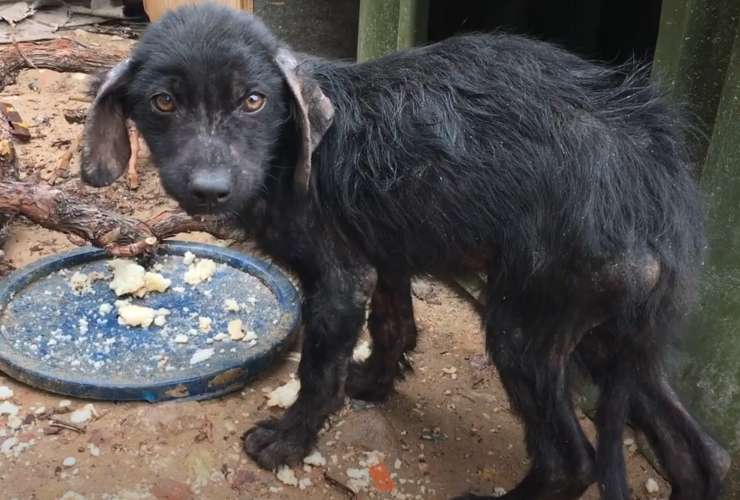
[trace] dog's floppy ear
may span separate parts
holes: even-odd
[[[319,85],[315,80],[300,69],[299,62],[295,55],[288,49],[280,48],[276,57],[276,61],[284,76],[296,103],[300,145],[294,177],[295,184],[303,192],[308,191],[311,175],[311,156],[325,133],[331,125],[334,114],[334,109],[330,100],[322,91]]]
[[[87,115],[84,131],[81,167],[81,179],[87,184],[97,187],[105,186],[111,184],[125,171],[131,151],[123,106],[123,91],[130,78],[130,61],[126,59],[110,70],[100,80],[96,95]]]

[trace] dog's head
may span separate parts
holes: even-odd
[[[311,155],[332,120],[333,108],[315,80],[302,71],[298,57],[280,43],[260,21],[250,15],[213,5],[175,9],[150,27],[129,59],[119,64],[99,80],[95,100],[89,112],[86,124],[81,175],[84,182],[96,186],[109,185],[124,172],[130,153],[125,119],[132,118],[148,145],[166,191],[191,213],[238,211],[263,188],[279,142],[287,127],[294,126],[298,138],[293,155],[297,160],[293,175],[298,189],[307,189],[311,173]]]

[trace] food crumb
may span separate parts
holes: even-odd
[[[299,484],[294,472],[290,467],[283,465],[277,471],[276,476],[278,480],[287,485],[295,487]]]
[[[245,335],[242,325],[242,321],[238,319],[229,321],[227,329],[229,336],[232,340],[241,340]]]
[[[238,312],[240,311],[240,307],[238,303],[235,299],[231,298],[229,298],[224,301],[224,310],[227,312]]]
[[[326,460],[318,450],[315,450],[304,458],[303,461],[306,464],[317,467],[326,465]]]
[[[196,364],[206,360],[213,356],[214,352],[214,348],[207,348],[203,349],[199,349],[194,352],[190,360],[190,365]]]
[[[207,259],[199,259],[196,263],[191,263],[184,277],[184,281],[188,284],[194,286],[211,279],[216,270],[216,264],[213,260]]]
[[[184,253],[183,261],[185,265],[189,265],[193,263],[195,259],[195,255],[192,252],[188,251]]]
[[[285,384],[273,390],[267,394],[268,399],[267,404],[268,407],[277,406],[283,408],[289,408],[297,399],[300,388],[300,381],[294,378]]]
[[[198,320],[199,330],[202,332],[206,333],[211,331],[212,327],[212,319],[208,317],[200,316],[199,316]]]

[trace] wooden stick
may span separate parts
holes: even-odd
[[[128,161],[127,174],[128,185],[131,190],[137,190],[140,184],[140,180],[136,166],[138,155],[140,148],[139,135],[136,127],[132,120],[127,120],[128,137],[129,139],[131,153]]]
[[[14,82],[17,75],[21,70],[31,68],[42,68],[65,72],[73,72],[94,73],[108,69],[126,57],[127,51],[107,46],[89,47],[66,37],[54,40],[35,42],[20,42],[12,44],[0,45],[0,90]]]
[[[0,181],[7,180],[18,180],[17,159],[12,136],[10,124],[0,115]],[[5,244],[7,237],[7,229],[13,217],[12,214],[0,213],[0,251]],[[4,261],[4,253],[0,257],[0,275],[5,274],[12,269],[11,265]]]
[[[197,220],[180,211],[171,211],[163,212],[146,222],[130,217],[83,203],[59,190],[46,185],[12,181],[0,182],[0,214],[15,214],[24,216],[33,222],[49,229],[77,236],[107,251],[113,256],[130,257],[152,251],[159,241],[185,232],[202,231],[223,239],[244,239],[246,235],[234,222],[219,218],[206,218]]]
[[[54,185],[57,179],[65,173],[69,169],[69,165],[74,155],[80,150],[83,138],[82,131],[73,141],[69,148],[65,152],[58,161],[54,171],[48,181],[50,185]]]

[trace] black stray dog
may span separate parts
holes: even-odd
[[[90,185],[107,185],[124,171],[129,154],[125,118],[133,119],[149,146],[166,190],[190,213],[236,213],[266,251],[281,259],[299,275],[305,295],[305,330],[298,400],[282,418],[260,422],[244,435],[244,450],[264,468],[298,463],[314,444],[325,417],[342,405],[345,396],[374,400],[386,398],[402,371],[404,353],[416,346],[409,278],[420,272],[441,276],[470,269],[489,274],[484,323],[488,350],[525,428],[532,470],[504,499],[577,499],[593,481],[599,481],[604,499],[628,499],[621,435],[628,419],[649,437],[671,482],[673,500],[717,499],[729,458],[684,409],[666,380],[660,361],[667,343],[676,335],[691,299],[704,245],[700,196],[691,175],[686,122],[651,85],[645,71],[597,66],[548,44],[508,35],[462,36],[361,64],[335,63],[291,52],[256,18],[217,6],[180,8],[149,28],[131,57],[104,76],[88,119],[82,177]],[[601,388],[596,451],[579,427],[569,394],[568,370],[580,364]],[[360,365],[350,361],[369,300],[372,356]]]

